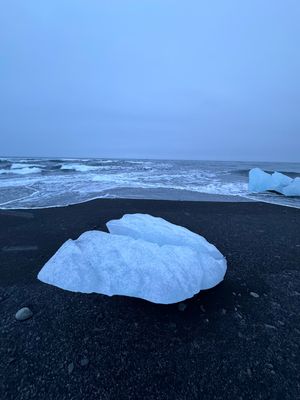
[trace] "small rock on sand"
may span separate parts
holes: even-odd
[[[24,308],[19,309],[15,315],[15,318],[19,321],[23,321],[28,319],[32,317],[33,315],[32,311],[27,307],[22,307]]]
[[[187,305],[184,303],[179,303],[178,306],[178,310],[182,312],[186,310],[185,309],[187,308]]]
[[[89,363],[89,359],[87,357],[83,357],[80,361],[80,365],[84,367],[88,365]]]
[[[266,324],[264,324],[265,328],[270,329],[274,329],[274,330],[278,329],[274,326],[269,324],[264,323]]]
[[[73,372],[74,368],[74,364],[72,361],[68,366],[68,373],[71,374]]]
[[[258,294],[254,292],[250,292],[250,295],[255,298],[259,298],[259,295]]]

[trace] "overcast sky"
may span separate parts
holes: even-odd
[[[1,2],[0,25],[0,154],[14,156],[70,156],[244,160],[267,160],[300,161],[300,0],[211,0],[207,1],[191,0],[12,0]]]

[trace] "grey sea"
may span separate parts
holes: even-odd
[[[258,167],[269,172],[278,171],[286,174],[293,178],[300,175],[300,163],[264,162],[244,162],[161,160],[66,158],[8,158],[2,157],[0,161],[0,208],[5,209],[55,207],[84,202],[96,198],[130,198],[147,199],[233,201],[260,201],[300,208],[300,197],[286,197],[273,193],[267,193],[255,194],[248,191],[248,173],[251,168]]]

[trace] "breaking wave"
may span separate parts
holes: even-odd
[[[0,170],[0,174],[16,174],[21,175],[32,174],[36,174],[41,172],[42,171],[41,168],[35,167],[30,167],[28,166],[20,168],[20,167],[18,168],[14,166],[15,167],[11,167],[11,169],[2,169]]]
[[[79,172],[88,172],[94,170],[96,170],[100,167],[94,166],[90,166],[83,164],[64,164],[66,165],[62,165],[60,169],[63,170],[71,170]]]

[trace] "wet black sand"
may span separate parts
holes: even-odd
[[[0,399],[154,399],[300,399],[300,210],[260,203],[181,202],[137,200],[102,200],[68,207],[37,210],[0,211]],[[134,212],[144,212],[162,217],[202,234],[219,248],[228,259],[228,271],[225,281],[214,289],[204,292],[186,302],[186,310],[180,311],[177,305],[168,306],[156,305],[137,299],[71,293],[40,283],[35,276],[43,265],[66,239],[78,237],[82,232],[92,229],[104,230],[107,220]],[[35,315],[25,322],[15,321],[14,313],[23,306],[29,306]],[[253,297],[249,292],[256,292],[260,297]]]

